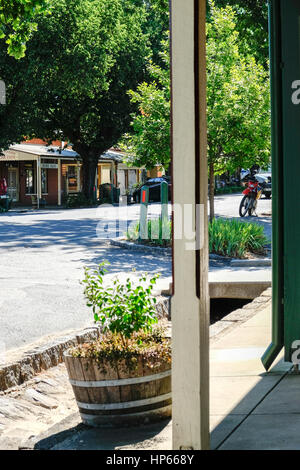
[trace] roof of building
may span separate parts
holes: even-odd
[[[62,150],[59,146],[47,146],[42,144],[22,143],[20,144],[15,144],[10,146],[9,151],[17,151],[30,154],[37,156],[45,157],[64,158],[69,158],[80,159],[80,155],[75,151],[71,149],[66,149]],[[125,154],[119,151],[112,150],[108,150],[98,157],[98,162],[108,162],[123,163],[125,158]]]
[[[10,146],[9,150],[18,151],[35,155],[42,156],[52,156],[56,158],[61,158],[65,157],[72,158],[79,158],[79,154],[73,150],[67,149],[62,150],[61,148],[53,146],[48,146],[32,144],[15,144]]]
[[[99,160],[102,161],[107,161],[105,160],[113,161],[117,163],[122,163],[125,157],[125,153],[124,155],[123,153],[111,150],[109,150],[100,155]]]

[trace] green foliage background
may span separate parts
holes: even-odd
[[[26,43],[30,37],[32,32],[37,28],[36,18],[39,14],[50,10],[50,4],[49,0],[0,0],[0,39],[5,39],[6,41],[8,53],[17,59],[24,57],[26,49]]]
[[[241,166],[248,167],[255,163],[266,164],[270,157],[270,103],[268,70],[251,55],[246,55],[237,27],[237,15],[231,7],[218,8],[210,1],[210,17],[207,23],[207,111],[208,133],[208,158],[213,167],[214,174],[228,171],[232,172]],[[164,52],[160,54],[163,66],[158,66],[149,61],[148,68],[152,81],[141,83],[136,91],[130,91],[131,101],[139,106],[139,112],[132,115],[132,132],[124,137],[124,145],[128,153],[135,156],[134,161],[149,168],[159,163],[167,168],[170,160],[170,83],[168,50],[167,41],[163,42]]]
[[[0,77],[7,85],[7,106],[0,109],[0,149],[6,149],[11,143],[20,142],[25,137],[40,137],[49,141],[59,139],[71,142],[83,159],[84,191],[87,198],[91,197],[97,159],[100,154],[117,143],[121,136],[125,134],[125,147],[135,163],[150,168],[159,163],[167,169],[170,159],[170,91],[168,38],[169,0],[50,0],[0,0],[0,34],[8,43],[0,40]],[[269,160],[270,142],[269,82],[267,55],[267,9],[265,0],[228,0],[207,0],[207,55],[208,153],[212,183],[215,174],[250,166],[254,163],[264,164]],[[17,61],[7,55],[7,46],[11,55],[21,59]],[[25,44],[28,39],[26,57]]]
[[[127,94],[128,89],[136,87],[146,76],[146,61],[155,47],[155,41],[151,43],[150,32],[153,27],[162,28],[156,13],[141,0],[52,0],[53,8],[51,14],[42,14],[36,17],[38,26],[27,45],[26,56],[18,61],[7,55],[5,43],[0,43],[0,76],[7,86],[7,106],[0,108],[0,149],[6,149],[11,143],[21,141],[25,137],[37,137],[50,141],[58,139],[71,142],[83,160],[84,191],[87,198],[91,197],[98,157],[106,150],[117,143],[122,134],[129,128],[130,113],[135,109]]]

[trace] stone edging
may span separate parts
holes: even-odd
[[[117,246],[125,249],[139,251],[146,253],[155,255],[160,254],[163,256],[170,257],[172,256],[172,252],[171,248],[165,248],[145,245],[127,241],[122,238],[115,238],[113,239],[108,239],[108,242],[113,246]],[[248,267],[255,266],[271,266],[271,259],[267,258],[242,259],[244,260],[225,257],[220,255],[214,254],[210,254],[209,257],[210,260],[217,260],[221,261],[228,262],[233,266],[240,267],[244,266]]]
[[[0,364],[0,392],[4,391],[10,388],[18,386],[31,379],[42,371],[45,371],[63,362],[63,353],[68,349],[81,343],[95,340],[99,335],[99,331],[97,327],[92,327],[81,330],[72,332],[66,335],[57,337],[43,345],[39,342],[37,346],[32,346],[30,350],[26,351],[23,348],[18,351],[7,354],[14,354],[14,359],[10,360],[7,364]],[[170,305],[170,297],[157,297],[158,301],[156,307],[159,319],[165,318],[169,319]]]
[[[93,327],[70,334],[47,343],[44,345],[40,345],[28,351],[21,353],[19,358],[17,358],[7,364],[0,366],[0,391],[4,391],[12,387],[18,386],[32,378],[39,373],[57,365],[63,361],[63,354],[65,350],[80,343],[96,339],[99,335],[98,328]]]
[[[139,251],[155,255],[160,254],[163,256],[170,257],[172,256],[172,252],[171,248],[165,248],[145,245],[139,244],[133,242],[125,241],[127,240],[116,238],[118,239],[108,239],[108,240],[111,245],[120,247],[125,249]]]
[[[269,258],[255,258],[251,259],[231,259],[231,263],[230,261],[231,266],[236,267],[268,267],[272,265],[271,259]]]
[[[254,316],[259,312],[263,310],[267,307],[272,305],[272,288],[270,287],[263,292],[260,296],[256,298],[251,302],[247,304],[242,308],[234,311],[229,314],[219,321],[211,325],[210,326],[209,331],[210,341],[214,342],[219,340],[223,335],[229,333],[233,329],[239,326]]]

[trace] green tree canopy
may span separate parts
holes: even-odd
[[[236,14],[236,28],[239,33],[240,45],[241,52],[247,55],[249,53],[255,57],[257,61],[266,66],[269,51],[268,42],[268,0],[214,0],[214,4],[218,7],[222,7],[231,6]],[[211,0],[207,0],[207,16],[209,21],[213,8],[213,4]]]
[[[215,215],[213,202],[215,174],[220,174],[228,170],[232,172],[240,167],[248,167],[254,163],[266,164],[270,157],[270,109],[268,72],[250,55],[246,56],[242,53],[239,35],[236,26],[237,16],[231,7],[219,8],[214,6],[207,27],[207,115],[208,137],[208,158],[210,173],[210,188],[211,216]],[[150,63],[149,68],[152,74],[152,82],[142,83],[136,92],[130,92],[132,101],[138,104],[139,112],[132,115],[132,133],[124,137],[129,153],[134,155],[137,162],[151,168],[155,164],[161,164],[167,167],[170,160],[170,83],[169,74],[163,69]],[[164,59],[167,64],[167,50],[165,50]]]
[[[168,169],[170,158],[170,73],[169,69],[170,61],[169,56],[168,41],[164,41],[163,44],[164,51],[160,53],[161,61],[165,67],[157,66],[151,60],[148,65],[148,71],[152,80],[149,82],[144,82],[139,85],[136,91],[129,91],[131,102],[138,105],[138,112],[133,114],[132,128],[132,132],[125,135],[121,147],[125,149],[129,155],[128,162],[150,169],[159,164]]]
[[[236,28],[236,15],[231,7],[219,8],[214,7],[213,14],[213,20],[207,26],[207,95],[208,155],[210,178],[210,211],[212,218],[214,214],[213,202],[214,186],[214,177],[216,173],[221,174],[227,170],[232,171],[241,167],[248,167],[255,163],[260,164],[266,164],[270,158],[270,98],[268,73],[262,65],[256,62],[253,56],[244,56],[240,49],[239,34]]]
[[[38,14],[39,14],[48,10],[50,6],[49,0],[0,0],[0,39],[6,39],[6,43],[8,44],[8,53],[18,59],[25,56],[26,44],[31,34],[37,27],[35,20]]]
[[[5,54],[4,47],[0,53],[0,76],[7,84],[7,106],[0,109],[0,147],[4,148],[13,141],[21,141],[23,136],[44,138],[49,141],[59,139],[71,142],[83,160],[84,191],[87,197],[91,197],[97,162],[99,155],[118,142],[119,138],[128,128],[133,107],[127,93],[128,89],[133,88],[145,77],[146,59],[150,53],[147,29],[147,12],[143,2],[139,5],[129,0],[53,0],[53,10],[51,15],[40,15],[37,20],[38,28],[28,43],[26,55],[22,60],[16,61]]]

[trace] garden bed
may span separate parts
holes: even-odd
[[[211,259],[216,259],[220,258],[229,260],[233,258],[242,259],[261,259],[265,257],[267,252],[267,246],[269,241],[265,235],[263,226],[253,222],[246,222],[233,219],[214,218],[209,224],[209,250]],[[158,238],[162,230],[159,218],[154,221],[148,220],[148,240],[139,240],[139,222],[128,230],[126,239],[119,239],[120,245],[129,248],[145,249],[144,251],[153,249],[171,255],[171,221],[168,221],[169,226],[164,233],[169,233],[169,238]]]

